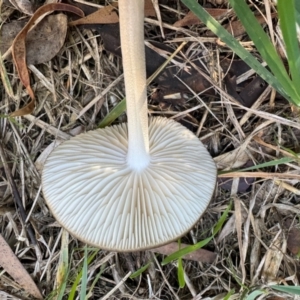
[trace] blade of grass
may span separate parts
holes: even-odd
[[[281,59],[274,46],[268,36],[264,31],[260,24],[256,20],[254,15],[245,1],[235,0],[229,0],[232,7],[242,23],[246,30],[250,38],[251,38],[262,57],[266,62],[268,66],[278,80],[285,91],[290,97],[293,103],[300,106],[300,97],[296,87],[292,82],[288,75]]]
[[[231,296],[235,293],[235,290],[233,289],[229,291],[223,299],[224,300],[230,300]]]
[[[193,245],[186,247],[175,252],[165,258],[161,263],[161,265],[165,265],[169,263],[174,260],[176,260],[185,255],[195,251],[203,247],[210,242],[217,233],[222,227],[227,217],[232,205],[232,203],[231,202],[223,213],[216,225],[214,227],[211,236]]]
[[[89,289],[89,291],[85,298],[85,300],[86,300],[90,299],[88,298],[92,296],[92,291],[93,291],[95,286],[103,272],[105,268],[106,264],[104,263],[101,267],[99,272],[93,281]]]
[[[147,264],[143,266],[135,272],[131,274],[129,278],[133,279],[137,277],[145,271],[147,270],[150,265],[150,262],[147,263]]]
[[[183,267],[182,259],[183,258],[179,257],[177,267],[177,273],[179,285],[180,288],[184,288],[185,286],[184,270]],[[181,239],[178,240],[178,246],[180,250],[181,248]]]
[[[296,14],[296,20],[299,27],[300,25],[300,1],[296,1],[295,4],[296,12],[295,10]]]
[[[85,300],[86,295],[87,283],[87,276],[88,258],[87,247],[85,244],[84,251],[84,261],[82,270],[81,285],[80,296],[80,300]]]
[[[260,290],[256,290],[252,292],[250,293],[252,294],[247,295],[246,300],[253,300],[257,299],[257,297],[263,294],[266,294],[266,291]]]
[[[263,163],[253,166],[241,169],[225,171],[220,171],[219,170],[218,175],[225,174],[233,172],[243,172],[248,171],[255,170],[268,167],[281,165],[282,164],[286,164],[294,161],[297,160],[297,157],[293,158],[289,157],[285,157],[278,159]]]
[[[107,114],[103,120],[102,120],[98,126],[98,128],[104,128],[107,126],[108,126],[122,114],[126,109],[126,102],[125,98],[120,102],[112,109],[108,115]]]
[[[280,27],[282,32],[283,37],[287,54],[289,68],[291,73],[292,80],[297,88],[298,86],[298,94],[300,89],[299,83],[300,81],[300,53],[296,29],[296,19],[295,0],[278,0],[278,4],[277,4],[280,23]]]
[[[257,21],[253,13],[246,2],[243,0],[229,0],[232,7],[245,28],[249,36],[255,45],[262,57],[266,62],[273,73],[282,85],[288,90],[290,84],[290,80],[284,66],[282,61],[268,36],[264,31],[260,24]]]
[[[300,286],[286,286],[276,285],[273,285],[269,286],[269,287],[279,291],[288,293],[296,295],[300,295]]]
[[[66,287],[67,279],[69,271],[68,260],[69,255],[68,254],[69,234],[64,228],[62,233],[61,240],[61,249],[59,263],[57,272],[56,277],[56,281],[58,289],[58,293],[57,300],[59,300],[63,299]]]
[[[185,286],[184,270],[183,267],[182,258],[180,258],[182,257],[178,258],[178,265],[177,269],[178,277],[179,286],[180,288],[184,288]]]
[[[68,300],[74,300],[75,298],[76,291],[81,278],[82,278],[83,269],[81,269],[78,273],[75,279],[71,288],[70,293],[68,297]],[[89,265],[92,262],[96,255],[99,251],[98,249],[96,250],[94,250],[94,251],[88,258],[87,264]]]
[[[230,48],[243,60],[253,69],[269,84],[274,88],[281,94],[291,102],[296,105],[300,105],[300,100],[283,66],[281,61],[278,66],[275,66],[276,72],[275,76],[273,75],[256,60],[249,52],[245,50],[233,36],[229,33],[212,17],[195,1],[191,0],[181,0],[204,24],[224,42]],[[271,65],[274,58],[276,63],[276,54],[274,54],[274,48],[272,51],[272,44],[268,44],[270,45],[265,49],[262,50],[266,52],[270,50],[272,53]],[[249,8],[244,1],[238,1],[236,2],[242,6],[241,10],[244,12],[249,12]],[[257,22],[253,15],[251,19],[252,21],[254,17],[253,23],[257,23]],[[259,43],[262,44],[261,40]],[[253,13],[250,11],[251,15]],[[260,26],[258,27],[262,30]]]
[[[283,158],[259,164],[255,166],[250,167],[239,170],[239,172],[241,172],[253,170],[269,167],[273,166],[277,166],[282,164],[286,164],[294,161],[298,159],[297,158],[285,157],[283,157]]]

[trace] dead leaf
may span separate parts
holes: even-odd
[[[27,65],[32,64],[39,64],[47,62],[57,55],[64,43],[67,31],[67,16],[61,13],[54,15],[46,16],[42,21],[27,34],[26,39],[26,59]],[[24,26],[27,23],[23,21],[14,21],[10,23],[4,24],[1,29],[1,34],[0,49],[1,53],[5,53],[9,49],[12,44],[14,39]]]
[[[166,90],[167,92],[162,94],[170,94],[180,92],[190,93],[190,89],[191,89],[197,93],[204,92],[209,95],[214,95],[214,91],[210,82],[205,79],[197,70],[189,65],[184,65],[184,58],[178,55],[173,59],[179,63],[176,65],[170,63],[159,76],[154,79],[154,82],[159,85],[160,90]],[[104,45],[105,50],[121,57],[120,37],[118,24],[106,24],[101,26],[95,24],[87,26],[98,31],[101,35]],[[172,48],[164,44],[157,42],[151,42],[151,47],[145,46],[146,60],[146,67],[147,77],[151,76],[166,60],[165,56],[160,55],[160,52],[167,53],[170,55],[175,51]],[[204,72],[203,68],[200,64],[196,66]],[[188,73],[182,68],[183,64],[189,71]],[[188,85],[191,88],[187,88]]]
[[[286,252],[286,242],[281,236],[281,232],[279,231],[274,238],[270,246],[265,255],[265,260],[263,269],[262,274],[262,279],[267,283],[276,281],[278,274],[279,269],[282,263],[283,258]]]
[[[25,25],[27,21],[25,20],[16,20],[9,23],[4,24],[1,26],[0,35],[0,50],[3,55],[11,46],[15,38]]]
[[[238,20],[236,21],[231,22],[225,26],[225,29],[235,37],[237,37],[245,33],[246,31],[244,27],[241,22],[241,21]],[[257,17],[256,15],[256,20],[257,20],[260,25],[261,23],[261,25],[266,23],[266,19],[264,16],[260,15],[258,15]],[[276,17],[277,15],[277,13],[272,13],[271,16],[272,19]]]
[[[246,31],[240,20],[238,20],[230,22],[224,26],[225,29],[235,37],[237,37],[242,35],[247,32]],[[260,15],[256,16],[255,17],[259,24],[261,24],[261,25],[266,23],[266,19],[264,16]],[[206,36],[210,37],[214,37],[215,35],[213,32],[209,31],[207,31]],[[276,17],[277,15],[277,13],[272,13],[271,15],[272,19]]]
[[[36,1],[24,0],[9,0],[12,5],[18,10],[25,14],[30,15],[32,15],[36,7]]]
[[[154,7],[153,4],[152,0],[145,0],[145,12],[144,10],[145,17],[156,17],[156,12]]]
[[[44,20],[42,20],[38,26],[28,33],[28,37],[26,39],[26,56],[27,64],[39,64],[50,61],[54,57],[55,57],[63,45],[66,37],[67,31],[67,16],[61,13],[59,14],[47,16]]]
[[[245,147],[239,147],[231,151],[220,155],[214,158],[214,160],[219,170],[226,170],[239,168],[246,164],[250,159],[249,155],[247,153],[244,148]]]
[[[28,273],[20,262],[4,239],[0,233],[0,264],[7,273],[25,290],[31,295],[39,299],[43,299],[43,297],[36,285]]]
[[[191,10],[184,18],[174,23],[173,25],[176,27],[190,26],[195,25],[202,24],[202,22]],[[222,18],[226,16],[230,10],[226,9],[219,9],[209,8],[205,8],[206,11],[213,17],[217,19],[218,19]]]
[[[248,192],[250,189],[255,180],[255,178],[251,178],[241,177],[239,180],[238,185],[237,192],[240,193]],[[224,190],[229,191],[231,191],[232,186],[233,182],[233,178],[217,178],[218,186]],[[244,165],[239,168],[242,169],[243,169],[254,166],[253,161],[249,160]]]
[[[235,76],[231,77],[228,73],[224,79],[224,81],[228,94],[233,97],[238,101],[245,106],[250,108],[256,101],[259,97],[266,89],[268,86],[264,80],[261,77],[257,76],[252,79],[248,80],[242,84],[238,85],[236,83],[237,77]],[[236,91],[240,91],[239,93]]]
[[[290,252],[294,255],[299,255],[300,251],[300,229],[295,227],[293,227],[289,232],[287,242],[287,247]]]
[[[183,255],[183,259],[191,260],[199,262],[207,263],[211,263],[216,259],[217,255],[216,253],[203,249],[199,249],[197,250],[184,256]],[[165,255],[169,255],[179,250],[178,247],[178,243],[174,242],[168,244],[158,248],[151,249],[150,251],[152,252],[159,253]],[[181,244],[181,248],[183,248],[189,246],[191,246],[187,244]]]
[[[26,44],[25,42],[28,31],[34,26],[35,26],[41,21],[43,17],[54,11],[66,11],[71,12],[78,15],[82,17],[84,13],[79,9],[73,6],[67,4],[57,3],[53,3],[42,6],[38,9],[25,26],[17,36],[14,41],[12,47],[12,52],[14,61],[21,81],[25,87],[31,99],[30,103],[21,109],[16,111],[11,114],[12,117],[21,116],[26,114],[30,114],[33,110],[35,106],[35,97],[30,85],[30,80],[28,71],[26,63]]]
[[[108,5],[85,17],[71,22],[70,21],[69,26],[73,26],[89,24],[110,24],[117,23],[119,22],[119,18],[116,12],[116,8],[112,5]]]
[[[245,73],[251,69],[243,60],[239,59],[233,59],[223,58],[220,64],[224,73],[227,74],[224,79],[224,81],[228,94],[247,107],[251,107],[261,95],[267,88],[268,86],[262,78],[258,76],[251,77],[237,85],[237,77]]]
[[[104,6],[106,7],[101,8],[94,12],[89,14],[83,18],[70,22],[69,25],[70,26],[86,25],[91,24],[112,24],[117,23],[119,22],[119,18],[117,12],[117,3],[112,3],[112,5]],[[144,13],[145,17],[155,17],[156,15],[155,10],[153,6],[152,0],[146,0],[145,3],[145,8]]]

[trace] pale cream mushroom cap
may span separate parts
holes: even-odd
[[[164,118],[149,119],[149,146],[150,164],[145,168],[138,171],[130,167],[127,161],[128,138],[127,124],[116,125],[82,134],[64,143],[53,151],[46,162],[42,176],[43,192],[47,203],[53,214],[60,224],[76,237],[85,242],[103,249],[118,251],[135,251],[156,247],[177,239],[192,228],[206,209],[212,196],[216,180],[216,168],[213,160],[204,146],[193,133],[175,121]]]

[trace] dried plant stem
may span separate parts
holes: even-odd
[[[21,198],[18,191],[17,187],[13,178],[6,159],[5,154],[3,147],[2,141],[0,141],[0,157],[2,161],[7,179],[9,183],[15,200],[20,213],[21,219],[24,226],[25,227],[30,239],[31,243],[36,246],[37,245],[37,241],[35,237],[34,230],[31,224],[29,223],[26,224],[26,220],[27,216],[24,208],[22,202]]]

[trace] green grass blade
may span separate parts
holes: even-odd
[[[177,269],[177,274],[179,286],[180,288],[184,288],[185,286],[184,270],[183,267],[182,258],[180,257],[178,258]],[[181,248],[181,239],[178,240],[178,246],[180,250]]]
[[[209,243],[211,241],[212,237],[209,237],[193,245],[188,246],[173,253],[165,258],[161,263],[162,267],[163,266],[169,263],[174,260],[176,260],[183,256],[193,252],[203,247]]]
[[[291,81],[282,65],[282,62],[280,62],[281,67],[275,67],[275,69],[281,70],[278,75],[279,77],[273,75],[256,60],[249,52],[245,50],[233,36],[229,33],[213,18],[194,0],[181,0],[208,28],[226,43],[229,48],[230,48],[243,60],[253,69],[269,84],[291,102],[297,105],[300,104],[300,99],[297,103],[297,96],[295,91],[291,84]],[[244,1],[239,0],[237,3],[242,5],[248,9],[249,9]],[[253,23],[257,23],[257,20],[253,17],[255,22]],[[276,56],[273,48],[272,53]]]
[[[245,1],[237,0],[229,0],[232,7],[245,28],[249,36],[255,45],[262,57],[266,62],[268,66],[278,80],[285,91],[290,97],[290,98],[296,105],[300,105],[300,97],[297,91],[295,86],[292,82],[288,75],[281,59],[270,39],[256,19],[253,13],[248,6]]]
[[[289,293],[295,295],[300,295],[300,286],[288,286],[274,285],[270,285],[272,286],[268,286],[271,288],[282,292]]]
[[[300,53],[297,36],[296,27],[296,19],[295,0],[278,0],[278,13],[280,22],[280,26],[282,33],[286,49],[289,67],[291,74],[292,80],[299,93],[300,71]]]
[[[243,172],[255,170],[268,167],[281,165],[282,164],[286,164],[294,161],[299,159],[297,155],[295,158],[287,157],[285,157],[267,162],[263,163],[253,166],[241,169],[235,170],[224,171],[220,171],[219,170],[218,175],[230,173],[235,172]]]
[[[181,256],[178,260],[178,266],[177,271],[179,286],[180,288],[184,288],[185,286],[184,271],[183,266],[182,259]]]
[[[92,292],[95,286],[103,272],[105,268],[106,264],[103,264],[101,267],[99,272],[93,281],[89,289],[89,291],[85,298],[85,300],[88,300],[90,296],[91,294],[92,296]]]
[[[82,268],[78,273],[74,281],[69,294],[68,299],[69,300],[74,300],[75,298],[76,291],[81,278],[82,278],[83,270]],[[99,251],[98,249],[94,251],[88,258],[87,264],[89,265],[93,260],[96,255]]]
[[[296,1],[295,4],[295,8],[298,14],[300,14],[300,1]]]
[[[275,76],[278,78],[281,83],[284,82],[287,86],[290,84],[290,80],[288,76],[282,61],[275,48],[271,42],[268,36],[264,31],[247,4],[246,4],[245,0],[229,0],[232,7],[245,28],[249,36],[254,43],[259,52],[270,68]]]
[[[299,27],[300,25],[300,1],[296,1],[295,4],[296,12],[295,10],[296,16],[296,21]]]
[[[229,291],[223,299],[224,300],[229,300],[231,297],[235,292],[235,290],[233,289]]]
[[[69,242],[69,233],[64,229],[63,228],[61,239],[61,249],[59,261],[58,268],[56,276],[56,280],[58,285],[58,294],[56,299],[59,300],[63,299],[66,287],[68,274],[69,274],[69,262],[68,264],[69,258],[69,252],[68,248]]]
[[[137,277],[145,271],[147,270],[150,265],[150,262],[147,263],[147,264],[143,266],[135,272],[131,274],[131,276],[129,278],[133,279]]]
[[[203,247],[208,244],[222,227],[226,219],[231,208],[232,204],[230,203],[227,208],[223,213],[218,222],[214,227],[212,236],[209,237],[193,245],[188,246],[173,253],[165,258],[161,263],[161,265],[165,265],[169,263],[174,260],[176,260],[183,256],[193,252]]]
[[[87,287],[87,277],[88,259],[87,247],[85,244],[84,253],[84,261],[82,271],[81,283],[80,300],[85,300]]]
[[[265,291],[261,290],[256,290],[252,292],[250,293],[252,294],[247,295],[246,300],[253,300],[257,299],[257,297],[261,295],[266,293]]]
[[[241,172],[253,170],[269,167],[273,166],[277,166],[282,164],[286,164],[294,161],[298,158],[285,157],[278,159],[263,163],[250,167],[239,170],[237,171]]]
[[[219,220],[216,225],[215,225],[213,229],[213,233],[212,238],[219,232],[226,220],[228,216],[228,214],[232,207],[232,202],[230,202],[228,206],[221,216]]]
[[[297,162],[300,158],[300,153],[297,153],[290,149],[281,145],[277,142],[278,146],[282,149],[289,153],[293,156],[294,156],[295,160],[297,160]]]
[[[98,126],[98,128],[103,128],[107,126],[108,126],[120,116],[126,109],[126,101],[124,98],[122,101],[118,103],[108,115],[102,120]]]

